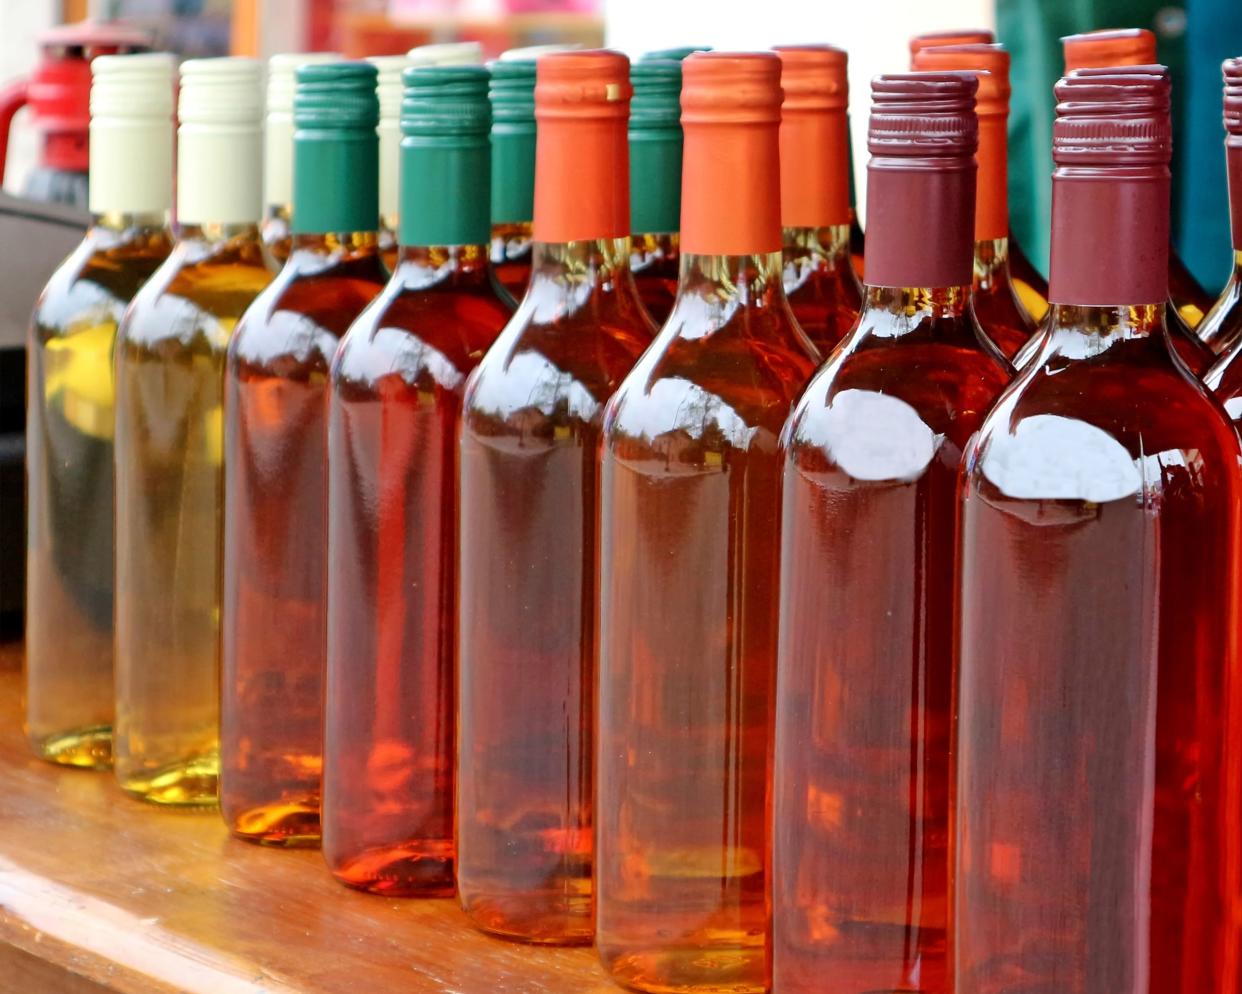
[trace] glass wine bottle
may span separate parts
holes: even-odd
[[[229,336],[243,312],[272,278],[260,242],[262,126],[261,64],[253,60],[224,58],[186,61],[180,71],[177,207],[179,237],[172,253],[136,296],[118,330],[116,349],[116,589],[114,770],[122,788],[155,804],[215,805],[219,760],[219,676],[223,483],[223,366]]]
[[[1226,354],[1242,337],[1242,57],[1223,62],[1225,144],[1234,267],[1225,288],[1196,330],[1201,340],[1217,354]]]
[[[1235,989],[1241,935],[1236,909],[1242,854],[1237,812],[1242,684],[1238,679],[1239,438],[1219,405],[1175,357],[1165,324],[1171,149],[1168,75],[1137,73],[1093,78],[1073,74],[1056,86],[1050,301],[1045,347],[996,404],[964,455],[961,480],[953,907],[957,991],[1135,991],[1186,994]]]
[[[795,408],[782,437],[783,479],[781,603],[773,768],[772,921],[773,989],[791,994],[818,994],[827,976],[840,991],[946,992],[952,627],[957,472],[963,450],[1013,372],[970,309],[975,204],[976,78],[970,73],[928,72],[878,77],[872,84],[868,197],[869,263],[863,310],[854,329],[814,378]]]
[[[173,57],[153,54],[99,56],[91,64],[90,225],[83,240],[49,279],[34,309],[29,340],[26,425],[27,521],[25,724],[30,743],[41,758],[72,766],[105,767],[110,764],[114,701],[114,349],[118,324],[131,299],[169,254],[172,240],[168,225],[172,180]]]
[[[1157,63],[1156,35],[1146,28],[1095,31],[1062,37],[1066,75],[1076,70],[1113,71],[1119,67],[1147,67]],[[1213,304],[1213,296],[1198,283],[1174,248],[1170,247],[1168,254],[1171,328],[1176,332],[1179,325],[1193,331]]]
[[[979,142],[976,156],[978,171],[975,211],[974,278],[971,305],[982,328],[1010,361],[1036,332],[1036,322],[1022,302],[1010,273],[1008,198],[1007,135],[1010,89],[1009,74],[1010,54],[999,46],[975,45],[924,48],[913,56],[911,67],[917,71],[973,71],[980,79],[976,105],[979,129]]]
[[[343,57],[338,53],[284,53],[271,56],[267,63],[266,112],[264,124],[263,191],[265,211],[261,229],[263,241],[275,264],[283,265],[290,252],[290,221],[292,209],[294,107],[295,73],[298,66],[338,62]]]
[[[490,273],[488,70],[481,67],[431,67],[406,70],[401,153],[400,256],[392,279],[346,334],[332,367],[329,415],[328,617],[322,849],[335,877],[348,885],[392,896],[451,896],[454,891],[455,680],[458,427],[465,379],[510,317],[513,307]]]
[[[294,105],[293,204],[290,254],[283,268],[243,315],[228,346],[225,376],[225,461],[220,804],[227,826],[238,837],[274,845],[317,845],[319,840],[326,629],[327,373],[341,336],[387,281],[378,250],[378,109],[375,68],[363,62],[299,66]]]
[[[655,334],[630,275],[627,121],[630,92],[628,59],[613,51],[555,53],[539,59],[536,105],[539,133],[534,210],[534,249],[531,281],[519,309],[467,383],[461,435],[459,570],[458,888],[462,905],[476,925],[495,934],[537,943],[590,943],[593,934],[592,839],[594,708],[596,664],[598,457],[604,405]]]
[[[631,272],[648,315],[659,325],[668,317],[676,291],[680,262],[679,239],[682,150],[680,103],[682,71],[681,61],[646,59],[631,65],[633,93],[629,123],[630,213],[632,234]]]
[[[533,200],[535,177],[535,146],[536,132],[534,98],[536,69],[534,60],[501,60],[491,64],[490,102],[492,107],[491,216],[491,262],[502,285],[515,300],[520,300],[526,290],[531,271]]]
[[[776,646],[781,425],[820,358],[787,306],[782,285],[780,167],[781,61],[774,53],[692,55],[683,64],[684,179],[682,197],[683,279],[669,320],[607,407],[602,447],[599,723],[597,762],[597,950],[611,978],[634,991],[766,991],[765,864],[768,837],[767,768]]]
[[[825,358],[854,324],[861,306],[861,287],[852,267],[851,250],[850,172],[847,109],[848,103],[847,55],[843,50],[825,45],[809,46],[778,46],[775,50],[781,59],[783,99],[780,131],[781,161],[781,220],[783,228],[783,283],[788,302],[802,329]]]

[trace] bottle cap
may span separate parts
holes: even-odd
[[[534,239],[548,244],[630,236],[627,125],[632,88],[629,79],[629,60],[622,54],[608,50],[585,50],[547,55],[537,61],[534,97],[538,132],[534,206]]]
[[[703,52],[689,56],[683,63],[682,120],[685,139],[682,200],[681,247],[687,253],[706,255],[747,255],[781,251],[779,136],[781,112],[781,59],[774,53]]]
[[[641,55],[639,62],[658,61],[683,61],[692,54],[711,51],[710,46],[681,46],[654,50]]]
[[[481,65],[483,61],[483,49],[481,43],[474,41],[433,44],[418,46],[409,50],[407,56],[410,66],[464,66]]]
[[[1104,30],[1082,33],[1062,37],[1066,73],[1083,68],[1152,64],[1157,61],[1155,35],[1147,29],[1133,28],[1129,29]]]
[[[173,157],[173,93],[174,57],[166,52],[99,56],[91,62],[92,83],[90,94],[90,170],[89,203],[91,213],[162,214],[171,208]]]
[[[1168,71],[1164,66],[1135,66],[1110,69],[1077,71],[1059,81],[1054,88],[1057,104],[1053,135],[1053,160],[1059,166],[1114,166],[1168,164],[1172,151],[1172,132],[1170,118],[1171,89]]]
[[[491,108],[488,99],[489,72],[486,68],[473,66],[410,67],[403,75],[404,91],[401,120],[402,184],[400,238],[401,245],[445,245],[486,244],[490,236],[489,202],[484,193],[489,188]]]
[[[1234,58],[1223,61],[1222,72],[1224,84],[1224,126],[1229,135],[1236,138],[1242,138],[1242,58]]]
[[[1222,68],[1224,87],[1224,123],[1226,131],[1226,159],[1231,217],[1232,242],[1235,250],[1242,251],[1242,57],[1224,61]]]
[[[994,32],[988,29],[976,28],[964,28],[924,33],[911,38],[909,42],[909,50],[912,57],[924,48],[938,46],[969,44],[991,44],[995,42]]]
[[[972,279],[976,177],[975,152],[979,133],[974,105],[978,82],[975,72],[929,72],[878,76],[872,82],[872,110],[869,123],[868,233],[866,259],[866,283],[875,286],[936,288],[970,285]]]
[[[631,224],[635,234],[668,233],[679,229],[682,155],[682,132],[680,120],[680,100],[683,64],[674,60],[651,60],[631,64],[631,78],[633,93],[629,123],[630,183]]]
[[[377,68],[377,91],[380,118],[378,127],[380,172],[379,177],[379,208],[381,217],[390,223],[399,214],[399,172],[402,100],[402,73],[411,63],[406,55],[368,57],[366,61]]]
[[[377,69],[364,61],[303,65],[297,69],[294,119],[293,232],[313,234],[376,231],[378,220],[378,126]]]
[[[179,126],[179,153],[177,157],[178,221],[185,223],[253,224],[259,221],[263,211],[261,182],[263,99],[261,62],[247,58],[213,58],[187,61],[181,65],[178,108]]]
[[[492,115],[491,216],[493,224],[529,223],[533,217],[536,133],[534,110],[535,64],[533,60],[502,61],[490,63],[491,75],[489,93]]]
[[[1010,93],[1010,54],[999,45],[972,44],[925,48],[914,54],[912,67],[919,71],[974,71],[979,85],[976,97],[976,113],[979,119],[978,174],[975,219],[975,241],[988,241],[1007,237],[1009,224],[1007,194],[1007,128]]]
[[[338,62],[344,57],[337,53],[282,53],[270,57],[267,64],[266,108],[267,112],[264,127],[263,200],[267,206],[289,206],[292,200],[293,108],[295,88],[295,71],[299,65]]]
[[[780,135],[781,155],[781,216],[784,227],[814,228],[849,224],[849,150],[847,113],[848,101],[848,59],[846,51],[829,45],[775,46],[781,62],[781,84],[783,95]]]

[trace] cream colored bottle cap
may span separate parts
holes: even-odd
[[[516,61],[534,61],[543,55],[578,50],[583,46],[575,44],[549,44],[523,47],[506,50],[499,57],[499,61],[507,62]]]
[[[267,207],[292,205],[292,190],[293,102],[296,84],[295,77],[296,69],[301,65],[342,61],[343,56],[338,53],[286,53],[272,56],[268,62],[268,73],[264,135],[263,201]]]
[[[179,104],[177,213],[180,224],[255,224],[262,218],[261,178],[263,99],[261,62],[247,58],[216,58],[187,61],[182,65]]]
[[[412,64],[407,55],[369,57],[367,61],[378,69],[377,94],[379,102],[380,118],[378,129],[379,143],[379,206],[381,218],[387,227],[395,228],[399,207],[399,168],[401,133],[400,122],[403,85],[401,72]]]
[[[89,174],[89,208],[92,213],[167,214],[171,206],[173,158],[173,79],[176,59],[169,53],[145,53],[141,54],[100,56],[91,63]]]
[[[483,65],[483,46],[478,42],[466,42],[423,45],[410,49],[407,55],[410,66],[464,66]]]

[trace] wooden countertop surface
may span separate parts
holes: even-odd
[[[534,948],[491,939],[474,930],[454,902],[383,899],[346,890],[329,876],[317,851],[274,851],[231,839],[215,811],[170,811],[149,807],[124,795],[107,773],[55,768],[30,755],[20,727],[20,645],[0,645],[0,994],[170,994],[572,994],[602,994],[616,990],[604,977],[591,950]]]

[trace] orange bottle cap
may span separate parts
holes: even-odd
[[[1152,64],[1157,62],[1155,35],[1149,30],[1138,28],[1126,29],[1104,30],[1066,36],[1062,38],[1066,72],[1081,68]]]
[[[976,28],[966,28],[924,33],[910,38],[909,47],[911,57],[924,48],[939,46],[971,44],[991,44],[995,42],[994,32],[988,29]]]
[[[538,59],[536,66],[535,115],[537,125],[533,233],[534,240],[551,243],[627,237],[629,233],[629,192],[627,127],[632,89],[629,79],[629,61],[623,54],[606,49],[550,53]]]
[[[685,252],[706,255],[742,255],[778,252],[781,248],[779,133],[781,114],[781,59],[774,53],[703,52],[692,55],[683,63],[682,120],[685,137],[680,245]]]
[[[974,71],[979,82],[976,100],[976,111],[979,118],[978,176],[976,198],[975,241],[985,241],[1007,237],[1009,223],[1007,197],[1007,127],[1010,93],[1010,54],[999,45],[966,44],[925,48],[915,53],[911,62],[916,71]]]
[[[781,85],[784,95],[781,112],[780,138],[781,220],[785,227],[823,227],[849,224],[848,103],[848,56],[844,50],[828,45],[778,46],[774,49],[781,60]]]

